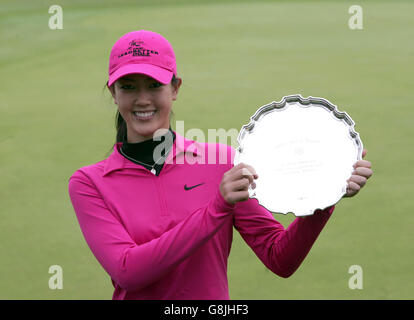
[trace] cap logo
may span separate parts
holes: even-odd
[[[143,43],[144,45],[144,41],[140,40],[133,40],[129,42],[129,46],[126,50],[126,51],[117,56],[120,58],[124,56],[132,54],[132,56],[147,56],[156,55],[160,54],[155,50],[147,49],[142,46]]]

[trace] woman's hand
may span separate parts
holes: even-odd
[[[354,165],[354,170],[351,176],[348,180],[348,184],[346,193],[343,197],[351,197],[357,194],[360,190],[366,183],[368,179],[372,176],[373,172],[371,168],[371,162],[364,160],[358,160]],[[363,159],[367,153],[367,149],[364,149],[362,155]]]
[[[236,202],[248,200],[249,196],[248,188],[251,183],[253,188],[255,187],[254,179],[259,178],[253,167],[243,163],[240,163],[231,169],[224,173],[222,180],[220,184],[220,191],[223,198],[230,204],[235,204]]]

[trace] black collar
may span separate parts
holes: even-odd
[[[170,126],[169,132],[162,136],[160,140],[158,141],[151,139],[136,143],[128,143],[124,138],[121,149],[122,153],[127,156],[127,159],[145,167],[145,168],[150,169],[155,162],[153,156],[154,149],[161,143],[165,142],[165,138],[168,134],[172,134],[173,138],[171,145],[173,144],[176,137]],[[160,161],[155,167],[158,175],[163,165],[163,161]],[[165,151],[170,150],[170,146],[166,146],[162,151],[161,155],[165,157]]]

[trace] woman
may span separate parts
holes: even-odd
[[[228,145],[201,143],[185,139],[170,128],[170,115],[173,101],[177,99],[182,80],[178,77],[174,52],[167,40],[157,33],[141,30],[125,34],[113,46],[110,57],[108,86],[118,110],[117,141],[110,156],[106,160],[78,169],[69,179],[69,194],[83,234],[92,252],[109,275],[115,288],[112,299],[229,299],[227,276],[227,261],[230,251],[234,226],[265,266],[281,277],[288,277],[298,268],[334,210],[333,206],[304,218],[296,218],[286,230],[271,213],[248,196],[248,187],[258,177],[253,168],[245,164],[232,165],[234,150]],[[369,161],[361,160],[355,164],[355,171],[349,181],[347,196],[355,195],[372,174]],[[228,156],[228,162],[218,161],[223,154]]]

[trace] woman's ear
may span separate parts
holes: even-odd
[[[114,103],[117,104],[115,89],[115,87],[113,83],[112,85],[108,87],[108,89],[110,92],[114,100]]]
[[[175,101],[177,98],[178,92],[180,87],[182,83],[182,79],[177,77],[172,83],[172,99]]]

